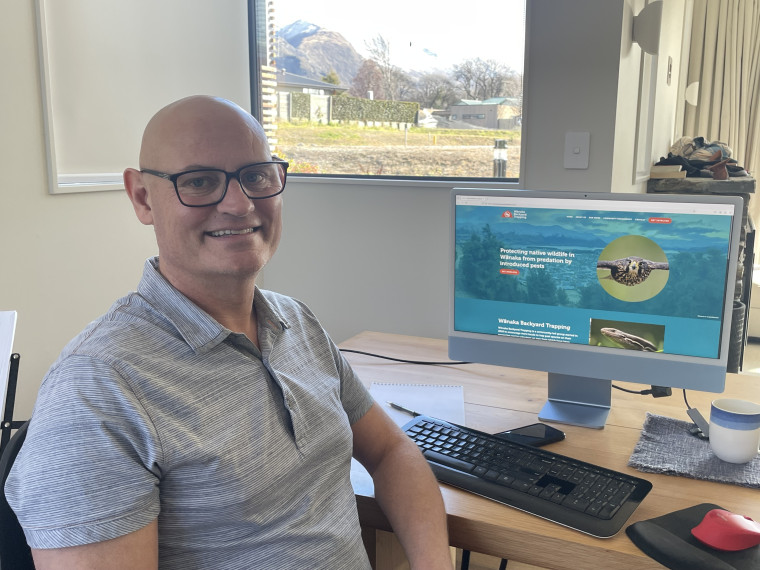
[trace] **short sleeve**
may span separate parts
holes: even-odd
[[[84,356],[69,356],[57,364],[46,377],[40,390],[25,441],[6,483],[6,495],[24,530],[27,540],[32,548],[56,548],[86,544],[115,538],[138,530],[156,518],[160,510],[159,489],[161,458],[155,430],[143,407],[122,377],[111,367],[98,360]]]
[[[341,401],[350,423],[352,425],[366,414],[374,403],[373,399],[369,392],[351,366],[337,347],[333,345],[338,363],[338,368],[341,379]]]

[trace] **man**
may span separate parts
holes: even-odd
[[[26,441],[5,489],[24,529],[38,569],[123,568],[241,568],[367,568],[349,476],[351,455],[367,467],[375,482],[376,496],[400,539],[414,569],[451,568],[442,501],[435,479],[417,449],[370,397],[310,311],[296,300],[255,288],[256,277],[277,249],[282,227],[281,212],[287,166],[272,160],[263,130],[253,117],[229,101],[196,95],[166,106],[151,119],[143,135],[139,170],[124,171],[125,188],[140,222],[154,226],[160,256],[147,261],[139,290],[118,301],[67,346],[42,383]]]

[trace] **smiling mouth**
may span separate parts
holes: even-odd
[[[207,232],[207,234],[213,237],[220,237],[234,235],[242,235],[254,233],[258,229],[253,227],[239,230],[234,230],[230,229],[214,231]]]

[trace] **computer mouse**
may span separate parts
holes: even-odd
[[[723,551],[734,551],[743,550],[760,544],[760,524],[749,518],[721,509],[712,509],[706,513],[703,519],[691,532],[700,542],[712,548]]]

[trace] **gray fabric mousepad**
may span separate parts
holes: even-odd
[[[654,414],[648,412],[640,437],[627,464],[643,472],[667,474],[760,489],[760,456],[746,464],[734,464],[725,462],[717,458],[712,451],[708,442],[691,435],[689,429],[693,423]]]
[[[671,570],[747,570],[760,568],[760,545],[736,552],[725,552],[713,549],[703,544],[691,535],[691,529],[700,523],[708,511],[722,507],[712,504],[704,503],[651,519],[634,523],[626,527],[626,533],[633,543],[647,555]]]

